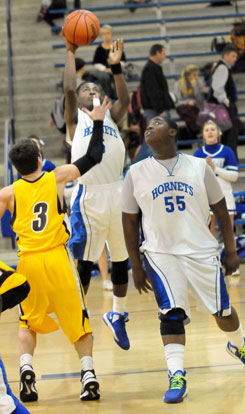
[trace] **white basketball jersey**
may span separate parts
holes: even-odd
[[[116,123],[112,120],[109,109],[104,119],[103,132],[104,151],[101,163],[97,165],[77,180],[80,182],[78,183],[90,185],[106,184],[118,181],[120,181],[124,166],[125,152],[124,144],[120,136]],[[72,144],[72,162],[76,161],[77,159],[86,154],[87,149],[93,132],[93,122],[88,115],[79,109],[78,110],[78,121]]]
[[[178,154],[178,159],[171,172],[167,170],[162,164],[153,157],[148,158],[131,166],[130,171],[132,177],[134,189],[134,196],[142,212],[142,220],[143,238],[142,249],[151,252],[193,256],[202,258],[215,253],[218,245],[216,240],[211,233],[208,226],[210,220],[209,205],[204,180],[206,164],[205,160],[200,159],[184,154]]]

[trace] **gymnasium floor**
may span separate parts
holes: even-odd
[[[93,277],[88,296],[88,304],[91,314],[91,324],[94,331],[94,363],[101,390],[101,400],[97,402],[80,402],[80,363],[74,350],[61,330],[49,335],[39,335],[37,348],[33,364],[36,372],[39,402],[27,404],[30,414],[75,414],[79,413],[100,414],[142,414],[151,412],[153,414],[167,413],[176,414],[239,414],[244,412],[245,402],[245,374],[242,365],[235,359],[229,356],[225,350],[226,339],[223,333],[218,330],[211,316],[197,312],[194,301],[191,296],[192,312],[192,322],[186,327],[187,341],[185,360],[189,394],[183,403],[172,405],[165,404],[162,399],[164,391],[168,388],[167,370],[159,330],[159,322],[157,318],[157,308],[152,293],[139,295],[130,279],[127,308],[130,314],[130,320],[127,326],[131,347],[129,351],[123,351],[114,342],[110,332],[102,320],[102,314],[111,309],[112,293],[103,291],[100,277]],[[10,384],[14,392],[18,395],[19,361],[17,341],[18,317],[17,308],[3,314],[0,321],[0,349],[7,371]],[[245,332],[245,265],[241,265],[241,277],[226,278],[232,303],[239,313]]]

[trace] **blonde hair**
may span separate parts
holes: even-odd
[[[199,70],[198,66],[192,64],[187,66],[186,66],[182,72],[181,71],[181,76],[179,81],[180,83],[180,88],[183,95],[188,94],[189,84],[188,77],[194,72],[200,71]]]
[[[103,25],[101,29],[101,31],[106,30],[111,32],[112,34],[112,26],[108,25]]]
[[[218,125],[215,121],[211,120],[209,120],[205,122],[202,127],[202,136],[204,131],[205,126],[213,124],[215,126],[217,133],[217,140],[219,143],[221,139],[221,135],[222,133]]]

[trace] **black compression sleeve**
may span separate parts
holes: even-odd
[[[78,169],[81,175],[85,174],[85,173],[95,165],[101,162],[104,147],[103,144],[103,121],[101,120],[96,120],[95,122],[94,120],[93,132],[87,151],[87,153],[82,157],[77,160],[73,163]]]

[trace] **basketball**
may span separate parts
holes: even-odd
[[[77,46],[83,46],[91,44],[97,37],[100,30],[100,26],[98,18],[91,12],[86,10],[76,10],[69,14],[65,22],[63,29],[63,33],[66,39],[71,43]]]

